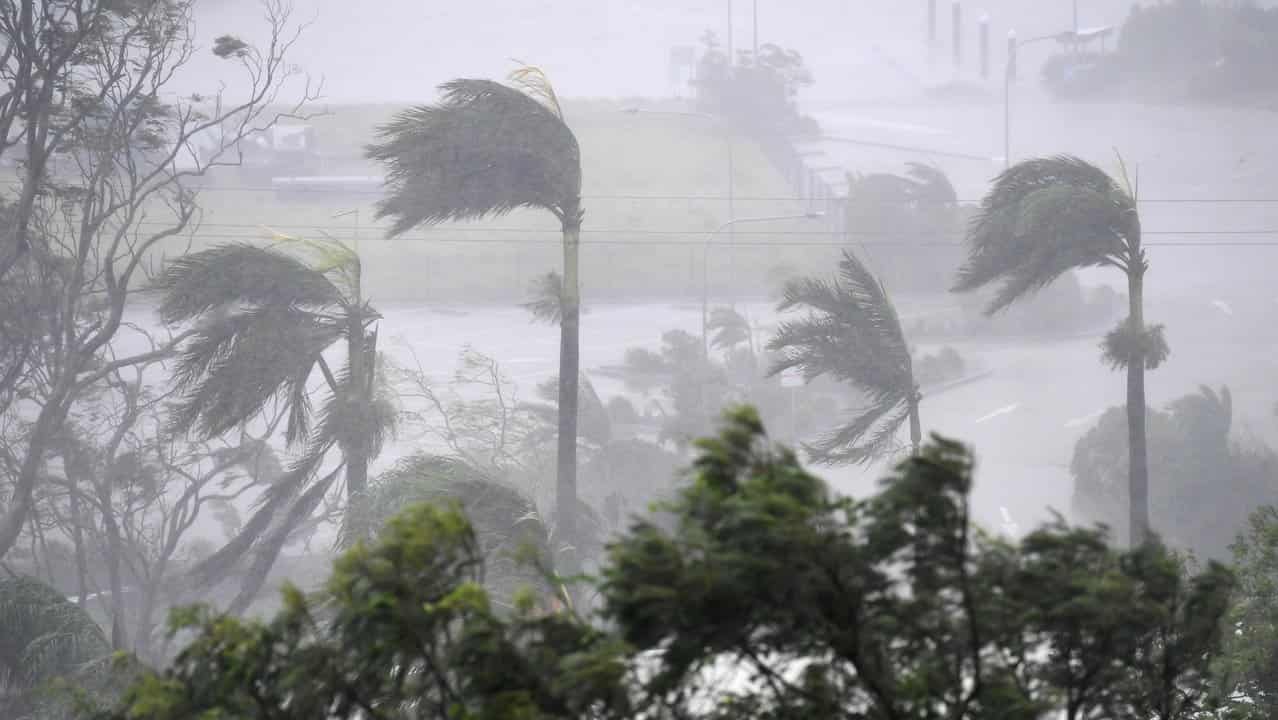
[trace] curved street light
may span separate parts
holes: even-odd
[[[819,211],[811,211],[807,213],[734,219],[724,223],[708,234],[703,244],[702,274],[701,321],[701,332],[703,343],[703,358],[708,358],[708,341],[707,336],[708,314],[708,254],[710,245],[720,232],[740,224],[789,220],[803,220],[820,219],[824,217],[826,213]]]

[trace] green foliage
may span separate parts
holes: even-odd
[[[1226,625],[1226,650],[1216,667],[1220,692],[1240,719],[1251,720],[1274,717],[1278,710],[1278,509],[1269,503],[1256,509],[1249,518],[1247,526],[1231,547],[1239,585]]]
[[[1130,319],[1125,319],[1116,327],[1107,333],[1101,344],[1104,362],[1115,370],[1125,369],[1133,363],[1141,363],[1147,371],[1156,369],[1166,360],[1170,351],[1164,336],[1164,325],[1148,325],[1142,328],[1133,328]]]
[[[782,322],[767,348],[781,355],[768,371],[774,375],[792,369],[799,371],[807,382],[825,374],[848,384],[864,395],[867,405],[856,409],[847,422],[807,448],[814,461],[826,464],[867,463],[896,450],[898,429],[917,414],[919,395],[911,354],[895,308],[882,285],[857,258],[845,251],[839,266],[839,277],[831,282],[811,277],[790,282],[778,310],[782,312],[802,308],[810,312],[802,320]]]
[[[1193,551],[1197,556],[1225,561],[1229,556],[1229,546],[1255,507],[1278,501],[1278,456],[1265,446],[1248,447],[1231,439],[1232,399],[1228,387],[1217,390],[1205,388],[1175,400],[1165,410],[1149,409],[1147,419],[1150,476],[1158,480],[1150,486],[1151,522],[1171,545]],[[1076,442],[1070,468],[1074,481],[1072,509],[1076,518],[1104,523],[1121,535],[1127,528],[1127,432],[1124,408],[1114,407],[1104,413],[1093,428]]]
[[[350,526],[368,529],[371,539],[381,533],[388,522],[409,505],[424,502],[442,505],[456,502],[471,522],[484,562],[484,584],[499,607],[512,608],[518,591],[525,586],[535,587],[544,594],[548,590],[539,571],[520,561],[527,547],[541,568],[554,568],[549,529],[539,516],[534,501],[502,479],[492,477],[466,462],[451,458],[419,454],[401,461],[373,481],[368,490],[348,511],[359,516]]]
[[[359,257],[339,242],[315,242],[277,235],[275,239],[289,248],[228,244],[178,258],[168,265],[155,287],[163,295],[159,314],[168,323],[199,321],[182,350],[173,376],[181,396],[172,412],[174,430],[207,438],[223,434],[254,418],[276,399],[286,411],[285,439],[289,445],[301,446],[301,454],[265,494],[257,510],[235,538],[197,566],[193,574],[205,585],[255,550],[250,577],[233,606],[246,606],[279,552],[300,523],[309,518],[345,470],[348,479],[356,469],[362,475],[395,427],[397,413],[377,353],[375,324],[381,315],[361,297]],[[346,346],[346,364],[334,373],[322,353],[339,342]],[[316,410],[309,381],[319,371],[328,391]],[[343,465],[321,476],[319,468],[334,447],[343,454]],[[358,491],[347,482],[348,495]]]
[[[1072,716],[1151,717],[1141,712],[1151,703],[1165,707],[1173,685],[1178,706],[1158,717],[1184,717],[1206,701],[1204,663],[1219,642],[1216,631],[1230,588],[1229,573],[1217,564],[1192,579],[1160,545],[1148,545],[1136,555],[1110,551],[1100,530],[1070,530],[1059,523],[1039,529],[1017,546],[986,537],[969,524],[972,459],[963,447],[939,438],[897,469],[877,496],[862,500],[832,498],[822,482],[802,470],[791,453],[769,447],[756,414],[744,410],[732,415],[719,439],[703,441],[693,483],[676,502],[678,525],[670,534],[641,523],[613,548],[603,584],[608,617],[638,653],[650,652],[650,672],[643,690],[671,716],[728,717],[746,707],[770,717],[807,717],[819,707],[823,717],[1039,717],[1051,706],[1067,706]],[[734,710],[697,711],[695,692],[711,692],[709,670],[731,665],[749,688],[714,692]]]
[[[173,667],[135,682],[112,720],[160,720],[196,717],[471,718],[951,718],[990,717],[1030,720],[1060,708],[1071,718],[1186,720],[1211,706],[1206,669],[1216,657],[1233,575],[1215,562],[1195,576],[1157,541],[1125,554],[1109,549],[1104,532],[1048,524],[1016,544],[988,537],[970,524],[973,458],[963,446],[938,437],[896,469],[877,495],[863,499],[837,497],[789,451],[771,445],[756,411],[743,407],[728,414],[719,436],[700,440],[690,482],[668,506],[676,521],[668,531],[640,519],[611,548],[599,582],[606,631],[571,613],[540,613],[525,595],[505,617],[494,612],[482,587],[483,551],[474,531],[458,509],[416,504],[390,522],[375,546],[358,545],[340,558],[326,587],[312,599],[289,587],[283,611],[270,622],[243,621],[195,610],[177,616],[177,626],[196,633]]]
[[[574,718],[591,714],[625,716],[628,699],[620,690],[626,668],[619,643],[568,616],[525,612],[505,620],[494,613],[481,586],[482,552],[468,521],[456,510],[420,504],[410,506],[389,523],[377,546],[356,545],[337,561],[332,577],[317,598],[307,598],[294,588],[285,589],[285,609],[270,622],[244,621],[196,609],[178,618],[177,626],[196,633],[170,670],[149,674],[133,686],[113,718],[185,720],[192,717],[353,718],[473,718],[477,719]]]
[[[115,702],[117,691],[129,682],[137,666],[129,660],[117,661],[105,635],[89,614],[48,585],[27,576],[13,576],[0,580],[0,716],[14,720],[60,720],[85,717],[98,704]]]

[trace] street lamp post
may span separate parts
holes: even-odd
[[[1017,59],[1020,48],[1036,42],[1060,38],[1062,34],[1055,34],[1036,37],[1018,42],[1015,30],[1008,30],[1008,57],[1006,63],[1004,89],[1004,170],[1008,169],[1010,165],[1010,124],[1011,120],[1010,107],[1010,90],[1012,81],[1016,73]]]
[[[818,219],[824,217],[824,213],[818,211],[799,214],[743,218],[731,220],[721,225],[709,234],[703,244],[702,269],[701,326],[701,333],[703,344],[703,358],[708,358],[708,300],[709,296],[708,285],[708,254],[710,245],[718,234],[726,229],[730,229],[739,224],[789,220]]]

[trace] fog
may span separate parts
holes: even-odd
[[[45,312],[87,338],[121,318],[115,332],[57,384],[65,329],[39,331],[42,355],[0,351],[5,512],[19,507],[23,474],[53,476],[25,491],[36,518],[0,546],[0,557],[21,570],[44,573],[107,628],[113,617],[157,614],[191,596],[233,606],[249,570],[249,553],[219,582],[195,591],[186,569],[235,544],[274,483],[253,476],[246,462],[214,471],[206,489],[191,492],[192,475],[220,456],[175,430],[172,402],[232,414],[270,391],[273,401],[219,427],[203,443],[242,444],[241,431],[260,436],[284,467],[312,448],[283,440],[289,402],[316,406],[357,372],[348,351],[349,330],[310,353],[300,378],[272,379],[268,366],[315,339],[280,327],[281,346],[245,365],[244,389],[223,403],[180,384],[192,337],[272,294],[265,266],[239,265],[241,296],[164,323],[158,310],[184,292],[197,293],[197,274],[175,284],[151,284],[184,257],[238,244],[262,248],[339,241],[359,263],[320,253],[324,267],[344,268],[342,314],[366,304],[378,314],[360,315],[381,363],[371,359],[369,387],[384,387],[399,428],[378,452],[366,453],[368,487],[391,488],[395,470],[417,456],[447,456],[515,489],[549,525],[556,519],[556,389],[564,343],[559,322],[538,320],[526,304],[571,305],[567,291],[536,291],[549,272],[565,273],[563,241],[570,223],[540,200],[507,203],[514,212],[426,212],[393,233],[392,223],[415,211],[385,200],[399,191],[385,161],[369,156],[398,112],[441,102],[441,85],[458,77],[513,82],[511,72],[534,65],[553,86],[562,118],[581,148],[579,364],[601,410],[591,416],[582,400],[575,491],[595,516],[619,496],[626,512],[641,512],[687,479],[695,435],[715,432],[710,418],[739,401],[759,406],[772,440],[799,448],[805,466],[839,493],[866,498],[909,455],[911,407],[932,432],[972,447],[974,522],[1011,538],[1022,536],[1057,513],[1083,525],[1127,518],[1126,425],[1099,425],[1106,411],[1125,409],[1131,376],[1102,358],[1106,334],[1128,316],[1129,276],[1084,250],[1056,280],[989,319],[979,312],[999,282],[954,292],[975,235],[973,216],[1008,167],[1033,159],[1076,155],[1130,192],[1147,265],[1142,315],[1147,326],[1161,326],[1170,353],[1143,373],[1143,398],[1150,409],[1150,526],[1190,550],[1222,556],[1222,538],[1242,530],[1247,510],[1278,501],[1278,87],[1255,57],[1278,58],[1278,22],[1239,60],[1226,48],[1196,54],[1178,70],[1158,59],[1200,45],[1194,36],[1124,34],[1136,3],[1118,0],[961,0],[936,2],[935,43],[929,44],[927,0],[295,0],[278,72],[291,71],[254,122],[279,127],[237,140],[227,167],[203,167],[183,180],[199,209],[180,229],[148,245],[177,199],[102,223],[137,243],[91,252],[83,308],[66,300],[37,307],[6,291],[5,339]],[[803,318],[779,305],[806,278],[835,282],[846,251],[880,281],[898,317],[907,365],[922,399],[901,390],[901,424],[866,462],[823,464],[806,449],[872,406],[876,390],[847,381],[867,339],[849,331],[827,369],[804,381],[768,370],[783,358],[785,323]],[[276,608],[276,589],[286,578],[310,586],[327,573],[352,496],[348,496],[350,443],[333,440],[310,472],[338,478],[305,513],[297,491],[268,582],[235,611],[263,616]],[[239,56],[217,57],[210,50],[226,34],[264,48],[272,34],[259,0],[192,2],[192,58],[163,89],[166,97],[254,97]],[[132,551],[86,541],[61,514],[86,480],[74,479],[73,434],[113,469],[118,456],[155,454],[174,483],[146,501],[107,483],[93,501],[118,502],[122,524],[138,523]],[[1169,408],[1226,387],[1223,454],[1262,458],[1262,477],[1234,482],[1229,467],[1174,496],[1164,480],[1196,445],[1193,424]],[[708,32],[722,51],[777,53],[778,94],[770,82],[710,91],[693,83]],[[1020,223],[1055,241],[1128,236],[1108,226],[1056,228],[1029,210]],[[80,597],[135,592],[150,571],[170,574],[163,591],[127,607]],[[218,498],[176,532],[166,512],[202,492]],[[461,175],[430,187],[463,206],[478,193]],[[146,399],[136,428],[113,439],[131,391]],[[79,393],[44,426],[44,409],[63,385]],[[121,292],[115,272],[136,254],[140,280]],[[28,474],[23,457],[47,429],[51,442]],[[611,442],[632,441],[650,455],[608,455]],[[962,7],[958,63],[952,45],[952,8]],[[915,162],[945,181],[908,183]],[[1204,531],[1218,492],[1225,525]],[[559,136],[525,149],[532,164]],[[1081,51],[1062,38],[1075,29],[1088,38]],[[1009,73],[1009,36],[1023,44]],[[604,535],[625,532],[624,518],[607,522]],[[155,659],[171,657],[171,647],[147,646]],[[21,188],[23,166],[3,158]]]

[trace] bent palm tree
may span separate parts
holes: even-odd
[[[0,710],[8,717],[19,717],[21,709],[29,711],[36,700],[33,693],[55,678],[74,679],[81,685],[87,670],[91,671],[95,664],[110,656],[112,648],[103,631],[87,612],[53,588],[33,578],[21,576],[0,579]]]
[[[385,436],[394,426],[394,407],[378,381],[375,327],[380,315],[361,296],[359,258],[337,243],[304,243],[303,247],[321,253],[312,263],[276,249],[243,244],[227,244],[174,260],[156,284],[164,296],[158,312],[167,324],[204,320],[180,355],[174,376],[183,395],[173,411],[174,430],[214,438],[252,419],[273,400],[282,401],[287,413],[286,442],[303,450],[300,458],[266,491],[262,505],[237,537],[195,569],[201,584],[210,583],[257,545],[258,550],[248,580],[231,607],[241,611],[256,593],[279,552],[299,524],[309,517],[344,471],[348,500],[365,492],[369,462],[380,452]],[[315,418],[308,382],[318,369],[330,393]],[[345,342],[347,365],[335,372],[323,356],[324,350]],[[341,452],[341,464],[321,476],[321,465],[335,446]],[[282,521],[271,524],[288,507]]]
[[[1129,316],[1107,335],[1102,345],[1105,361],[1115,369],[1127,369],[1130,540],[1133,547],[1144,543],[1149,531],[1148,474],[1144,372],[1158,367],[1169,353],[1160,325],[1145,326],[1143,316],[1143,279],[1149,263],[1141,246],[1141,227],[1134,190],[1125,173],[1123,186],[1094,165],[1069,155],[1023,161],[999,175],[967,232],[968,260],[960,269],[954,292],[968,292],[996,282],[1002,282],[985,312],[990,316],[1043,288],[1073,268],[1113,266],[1124,273],[1128,282]]]
[[[512,75],[513,87],[484,79],[457,79],[441,86],[444,96],[439,105],[418,107],[402,113],[379,131],[381,142],[368,147],[367,155],[388,165],[387,197],[378,203],[378,218],[392,217],[391,237],[418,226],[503,215],[518,208],[536,208],[551,212],[562,223],[563,243],[562,306],[559,375],[567,380],[560,386],[556,497],[557,523],[568,539],[575,536],[573,524],[576,493],[577,381],[579,374],[579,302],[578,251],[582,219],[580,150],[576,138],[567,125],[554,90],[540,70],[525,67]]]
[[[917,454],[921,443],[920,401],[922,396],[914,376],[910,352],[896,311],[880,282],[851,254],[845,251],[840,266],[840,277],[832,282],[811,278],[790,281],[778,310],[783,312],[806,306],[810,311],[808,317],[798,321],[782,322],[767,348],[781,355],[769,371],[772,376],[792,368],[800,371],[807,382],[825,373],[860,390],[870,401],[847,423],[806,448],[815,462],[831,465],[869,462],[891,452],[899,428],[909,420],[912,451]]]

